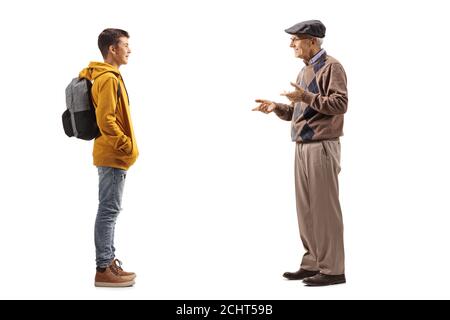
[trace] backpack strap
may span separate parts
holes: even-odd
[[[119,102],[119,100],[122,95],[122,93],[120,83],[119,77],[115,76],[116,75],[112,72],[109,73],[112,73],[114,75],[118,82],[117,100],[116,108]],[[126,91],[126,88],[125,89]]]
[[[122,94],[121,92],[120,81],[118,77],[116,77],[116,78],[118,82],[117,84],[118,84],[117,98],[116,109],[119,103],[119,100]],[[115,75],[114,72],[113,74]]]
[[[119,100],[122,94],[121,91],[120,82],[118,76],[117,78],[113,72],[110,72],[114,75],[118,82],[118,86],[117,99],[117,105],[119,102]],[[93,69],[93,68],[88,69],[90,70],[91,73]]]
[[[122,93],[120,83],[119,77],[116,77],[118,82],[118,86],[117,99],[117,104],[119,100],[122,95]],[[129,103],[129,96],[128,98],[128,105]],[[126,88],[125,86],[125,91],[127,92]],[[123,79],[122,80],[123,82]],[[128,97],[128,94],[127,95]]]
[[[119,78],[118,81],[118,100],[122,95],[122,93]],[[129,97],[124,81],[123,83],[125,91],[127,94],[128,104],[130,104]],[[123,77],[122,80],[123,82]]]

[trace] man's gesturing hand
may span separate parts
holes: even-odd
[[[291,84],[295,89],[295,91],[291,92],[283,93],[280,95],[285,96],[292,102],[298,102],[302,101],[302,97],[304,94],[304,89],[300,87],[300,86],[296,84],[291,82]]]
[[[267,114],[270,113],[276,109],[276,105],[274,102],[266,100],[260,99],[256,99],[255,101],[261,104],[258,106],[251,110],[254,111],[260,111]]]

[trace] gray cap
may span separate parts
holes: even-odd
[[[317,20],[307,20],[309,21],[305,21],[298,23],[291,27],[285,30],[288,34],[297,35],[299,35],[306,34],[314,37],[321,38],[325,37],[326,28],[325,26],[321,21]]]

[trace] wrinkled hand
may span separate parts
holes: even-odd
[[[258,106],[251,110],[254,111],[260,111],[267,114],[270,113],[276,109],[276,105],[274,102],[267,100],[259,99],[254,100],[261,105]]]
[[[296,84],[291,82],[290,84],[295,88],[295,91],[289,92],[285,92],[280,95],[285,96],[292,102],[298,102],[302,101],[302,98],[305,92],[303,88]]]

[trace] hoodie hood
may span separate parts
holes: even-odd
[[[119,70],[115,67],[107,63],[99,62],[91,62],[88,67],[83,69],[79,74],[80,79],[81,78],[85,78],[91,81],[95,80],[97,78],[103,74],[109,72],[114,73],[119,78],[120,74]]]

